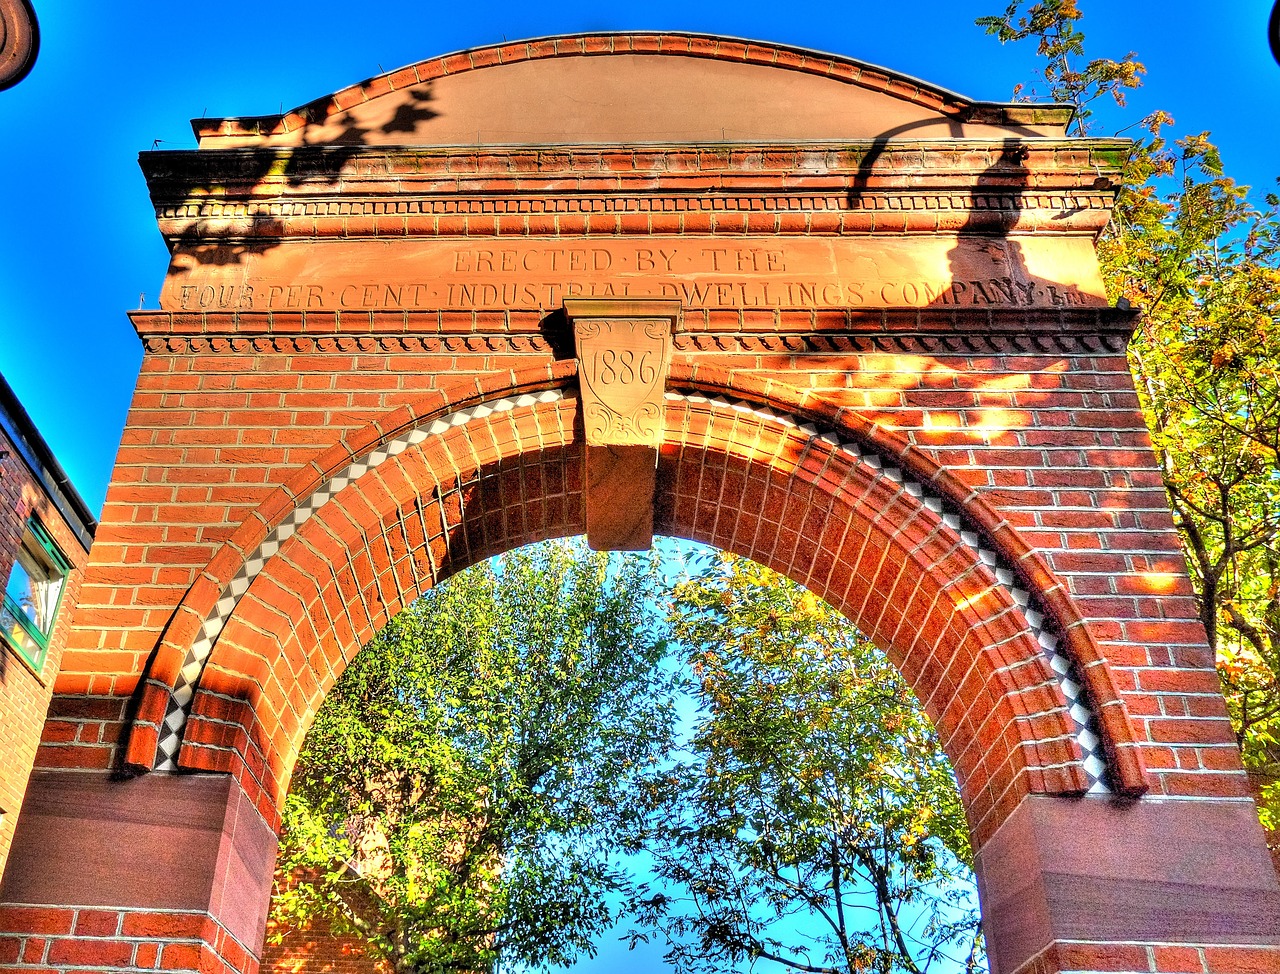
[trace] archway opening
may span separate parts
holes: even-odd
[[[1127,726],[1106,667],[1070,641],[1080,635],[1042,563],[974,497],[957,490],[944,473],[847,412],[816,413],[775,384],[767,397],[721,391],[681,375],[667,397],[653,521],[658,534],[700,541],[758,562],[803,585],[851,620],[878,646],[919,697],[955,770],[973,845],[980,848],[1028,795],[1077,795],[1110,787],[1112,769],[1123,784]],[[152,669],[152,688],[164,694],[160,707],[144,698],[129,752],[149,764],[155,754],[171,768],[230,773],[270,830],[275,828],[305,729],[357,650],[420,594],[470,565],[535,541],[583,534],[583,455],[571,376],[542,372],[528,381],[413,411],[350,439],[281,489],[231,540],[175,617]],[[149,719],[159,722],[159,744],[147,754]],[[1120,713],[1104,743],[1097,718]]]
[[[359,970],[521,970],[572,965],[585,973],[641,964],[650,969],[709,970],[984,970],[967,825],[951,768],[919,702],[884,654],[834,610],[799,585],[749,560],[696,544],[661,538],[653,555],[591,556],[580,543],[543,542],[472,567],[438,586],[390,622],[339,678],[307,734],[284,808],[283,838],[264,971],[308,970],[342,956]]]

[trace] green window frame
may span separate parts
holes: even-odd
[[[42,669],[72,565],[37,518],[33,515],[28,521],[9,574],[0,611],[0,622],[6,641],[37,673]]]

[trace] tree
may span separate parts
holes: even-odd
[[[1053,100],[1074,106],[1076,110],[1073,120],[1077,135],[1086,135],[1091,127],[1092,102],[1109,96],[1122,108],[1125,104],[1125,91],[1140,86],[1145,69],[1132,51],[1120,60],[1094,59],[1082,63],[1084,35],[1075,25],[1082,15],[1077,6],[1077,0],[1046,0],[1029,3],[1024,0],[1013,0],[1002,15],[977,18],[976,23],[1004,43],[1034,38],[1037,42],[1037,55],[1047,61],[1039,73],[1049,87],[1049,95]],[[1024,85],[1017,85],[1014,92],[1015,98],[1021,97]]]
[[[1158,110],[1135,124],[1140,135],[1124,175],[1111,225],[1099,240],[1099,256],[1110,295],[1142,310],[1141,326],[1131,346],[1131,363],[1198,598],[1200,617],[1215,655],[1246,766],[1253,777],[1265,827],[1280,829],[1280,458],[1280,236],[1279,197],[1267,193],[1258,204],[1226,174],[1207,132],[1169,141],[1164,133],[1173,118]],[[1109,94],[1123,108],[1125,90],[1139,87],[1144,70],[1132,53],[1120,61],[1085,60],[1076,0],[1016,1],[1001,15],[977,20],[1003,42],[1036,39],[1050,96],[1075,105],[1080,135],[1098,127],[1090,105]]]
[[[1168,149],[1152,139],[1158,165],[1171,170],[1177,187],[1163,198],[1132,193],[1118,215],[1125,221],[1104,245],[1103,256],[1113,288],[1142,302],[1145,317],[1131,353],[1156,451],[1197,594],[1201,618],[1214,654],[1246,766],[1254,777],[1264,822],[1270,830],[1280,827],[1280,549],[1280,338],[1276,320],[1280,305],[1280,229],[1273,196],[1266,211],[1254,210],[1241,188],[1224,175],[1206,136],[1193,136]]]
[[[648,840],[657,878],[636,901],[641,922],[631,939],[646,940],[655,926],[667,940],[667,959],[683,971],[720,971],[736,963],[770,961],[779,968],[816,974],[922,972],[948,951],[966,958],[970,970],[983,966],[967,830],[954,779],[929,722],[901,677],[881,654],[831,607],[788,580],[746,559],[721,554],[697,576],[674,589],[671,635],[686,647],[700,706],[689,755],[650,788],[654,808]]]
[[[630,881],[613,854],[637,820],[640,786],[669,746],[673,722],[671,678],[660,665],[666,651],[661,617],[653,610],[657,580],[653,559],[589,554],[580,544],[546,544],[525,548],[458,574],[397,616],[352,662],[331,692],[308,733],[284,810],[281,869],[303,880],[277,889],[275,916],[289,926],[323,915],[340,931],[357,934],[400,973],[492,971],[499,960],[535,967],[564,964],[594,951],[591,938],[613,922],[605,894],[627,892]]]

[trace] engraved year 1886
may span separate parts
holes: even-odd
[[[588,381],[595,386],[608,386],[620,383],[626,385],[636,382],[647,385],[655,380],[657,373],[657,353],[650,349],[639,351],[627,348],[619,349],[603,349],[583,363],[589,371]]]

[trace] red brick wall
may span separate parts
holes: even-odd
[[[1077,943],[1066,946],[1054,946],[1040,955],[1013,974],[1057,974],[1061,971],[1116,972],[1148,972],[1152,974],[1271,974],[1280,969],[1280,948],[1256,947],[1224,947],[1189,944],[1128,944],[1124,945]]]
[[[1157,793],[1242,796],[1244,784],[1170,521],[1123,354],[1076,348],[1049,354],[991,350],[963,355],[908,350],[768,353],[785,342],[762,329],[764,350],[722,349],[696,333],[679,336],[673,371],[774,402],[776,407],[893,433],[889,445],[926,475],[941,469],[954,494],[987,507],[1008,537],[1033,549],[1105,657]],[[518,353],[521,337],[498,335],[456,343],[495,348],[464,353],[424,338],[151,339],[60,682],[95,723],[114,705],[106,693],[131,693],[148,654],[163,635],[183,649],[242,556],[326,474],[367,450],[399,424],[507,393],[534,375],[543,387],[564,383],[566,362],[547,373],[548,352]],[[301,728],[343,660],[431,575],[527,539],[580,530],[580,488],[571,455],[534,462],[552,442],[572,443],[572,404],[504,414],[468,426],[455,448],[417,447],[423,461],[389,489],[386,470],[335,504],[324,519],[346,512],[334,538],[373,530],[372,556],[384,567],[365,615],[314,600],[334,582],[321,563],[278,558],[251,591],[221,639],[207,687],[257,701],[258,746],[275,751],[273,775],[288,768]],[[773,487],[764,509],[758,490],[746,501],[720,494],[747,474],[761,484],[804,443],[761,442],[757,425],[673,410],[658,509],[664,528],[740,549],[800,577],[874,631],[863,594],[846,589],[853,565],[837,569],[839,537],[798,532],[803,504],[831,505],[864,526],[882,520],[884,498],[824,500],[801,470]],[[490,523],[494,539],[451,550],[447,566],[421,527],[396,526],[420,488],[430,514],[432,480],[479,483],[486,469],[505,490],[499,507],[520,516],[519,525]],[[106,766],[112,759],[109,743],[87,745],[80,741],[47,741],[42,763]],[[282,644],[265,656],[243,644],[278,630]],[[181,663],[162,650],[154,672],[161,680]],[[472,510],[501,518],[477,492]],[[906,591],[893,604],[897,617],[912,611]],[[151,316],[143,327],[175,327],[166,316]],[[225,711],[226,698],[210,695],[202,706]],[[228,322],[211,318],[190,323],[215,331]],[[332,319],[308,318],[307,327],[333,327]],[[785,333],[789,315],[781,312],[771,323]],[[356,588],[373,585],[373,561]]]
[[[90,970],[164,971],[179,974],[254,974],[257,961],[207,914],[172,911],[143,912],[108,909],[0,906],[0,969],[39,970],[64,972]]]

